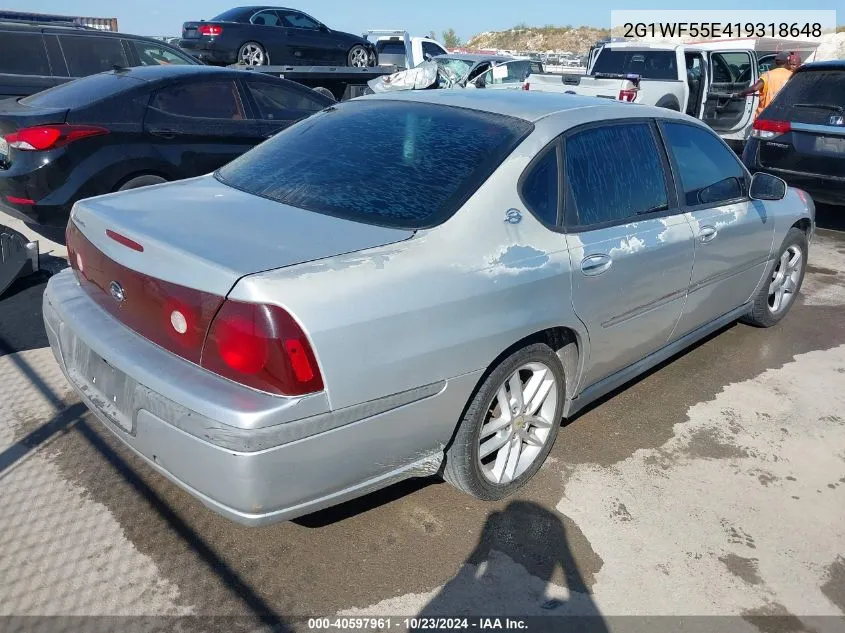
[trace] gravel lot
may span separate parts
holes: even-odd
[[[609,617],[619,615],[730,615],[748,631],[845,631],[845,337],[845,238],[842,209],[822,209],[819,223],[839,230],[820,230],[810,252],[810,266],[798,304],[778,327],[766,331],[734,324],[578,416],[562,430],[546,466],[517,497],[498,504],[479,503],[434,480],[416,480],[318,514],[264,528],[243,528],[219,517],[135,459],[76,401],[51,355],[41,321],[40,300],[49,271],[17,283],[0,301],[0,615],[258,615],[274,623],[292,622],[296,616],[454,614],[576,614]],[[62,266],[60,247],[51,249],[50,269]]]

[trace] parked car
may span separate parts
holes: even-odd
[[[801,287],[815,215],[811,199],[767,173],[750,176],[734,153],[708,127],[677,112],[592,98],[526,94],[520,91],[433,90],[366,96],[326,109],[207,176],[78,202],[67,229],[71,269],[50,278],[44,297],[44,321],[53,352],[82,399],[111,431],[156,469],[215,510],[236,521],[256,525],[312,512],[412,476],[441,473],[450,483],[483,500],[499,499],[515,491],[536,473],[551,449],[562,419],[736,319],[770,327],[785,317]]]
[[[793,50],[804,60],[814,54],[819,42],[762,38],[755,40],[718,40],[693,44],[626,42],[603,42],[592,49],[588,74],[531,75],[526,81],[526,88],[532,91],[546,91],[603,97],[641,104],[652,105],[686,113],[702,120],[719,133],[721,137],[736,144],[743,143],[748,135],[758,96],[736,97],[732,95],[752,85],[773,61],[776,50]]]
[[[494,66],[505,62],[514,60],[512,56],[469,53],[451,53],[447,55],[439,55],[431,59],[444,70],[455,76],[455,83],[465,85],[489,70]]]
[[[114,67],[128,67],[148,65],[200,65],[199,61],[167,43],[149,38],[87,28],[79,25],[14,21],[0,21],[0,99],[24,97],[74,79],[110,70]]]
[[[23,99],[0,102],[0,211],[34,224],[65,226],[72,205],[82,198],[209,173],[296,121],[333,103],[332,99],[287,80],[250,72],[197,65],[142,67],[102,73],[67,83]]]
[[[743,161],[751,172],[765,172],[781,177],[791,184],[807,190],[817,201],[838,205],[845,205],[845,60],[812,63],[801,66],[754,123],[751,135],[743,151]]]
[[[542,62],[529,59],[516,59],[514,60],[501,62],[477,76],[466,84],[469,87],[492,89],[523,89],[525,80],[532,74],[544,73],[544,68]]]
[[[301,65],[345,65],[357,67],[375,66],[377,57],[375,45],[364,38],[351,34],[333,30],[309,15],[297,10],[278,7],[252,6],[231,9],[207,21],[183,23],[181,47],[206,62],[216,64],[230,64],[239,63],[251,66],[288,64]]]

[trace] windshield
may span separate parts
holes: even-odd
[[[431,60],[437,63],[439,67],[448,71],[455,75],[458,80],[462,80],[472,67],[473,67],[474,63],[470,61],[460,59],[445,57],[436,57]]]
[[[670,80],[675,80],[679,78],[677,69],[675,52],[668,50],[637,50],[613,49],[605,47],[599,54],[592,70],[593,74],[601,73],[608,74],[636,74],[645,79]]]
[[[415,229],[435,226],[451,216],[489,176],[533,126],[525,120],[475,110],[415,102],[372,99],[347,102],[331,107],[289,128],[220,169],[216,175],[223,183],[247,192],[300,208],[376,225]]]
[[[89,104],[109,97],[129,88],[143,85],[145,82],[118,72],[107,72],[88,76],[55,86],[46,90],[24,98],[19,101],[22,105],[33,107],[70,109]]]

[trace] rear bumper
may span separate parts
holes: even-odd
[[[237,51],[229,48],[220,46],[220,42],[208,39],[194,38],[184,39],[179,40],[179,48],[205,62],[215,64],[232,64],[237,62]]]
[[[434,384],[341,410],[329,411],[325,394],[296,398],[283,398],[257,392],[227,381],[165,351],[128,330],[100,308],[82,290],[69,269],[51,278],[44,295],[44,321],[51,347],[68,380],[99,421],[156,470],[226,518],[248,525],[260,525],[303,515],[361,495],[405,478],[435,474],[441,465],[443,442],[428,422],[447,411],[460,410],[479,375],[467,375],[453,381]],[[92,381],[92,355],[104,359],[112,372],[108,380]],[[110,393],[103,385],[121,385]]]
[[[66,225],[77,187],[68,171],[64,148],[60,148],[49,152],[18,152],[11,164],[0,169],[0,212],[30,224],[50,226],[62,226]],[[22,204],[10,202],[10,198],[34,200],[35,204]]]

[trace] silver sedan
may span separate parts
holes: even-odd
[[[485,500],[502,499],[534,476],[553,446],[562,419],[735,319],[766,327],[781,321],[800,291],[814,228],[814,204],[806,194],[765,173],[751,177],[727,146],[708,127],[686,116],[662,109],[591,98],[513,91],[420,91],[366,97],[336,105],[288,129],[209,176],[84,200],[75,206],[67,231],[71,269],[51,278],[44,297],[44,319],[52,348],[68,379],[104,425],[155,469],[223,515],[251,526],[296,517],[358,496],[408,477],[440,474],[461,490]]]

